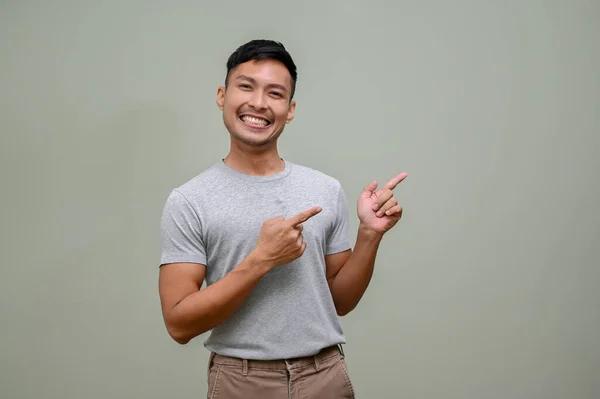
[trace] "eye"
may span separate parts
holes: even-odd
[[[241,89],[246,90],[251,88],[250,85],[246,84],[240,84],[238,87]]]
[[[282,97],[282,94],[278,92],[271,92],[270,94],[273,96],[278,97]]]

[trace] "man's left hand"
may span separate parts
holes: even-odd
[[[360,225],[382,235],[393,227],[400,219],[402,215],[402,207],[394,196],[392,190],[407,177],[407,173],[403,172],[391,179],[379,189],[377,181],[375,181],[365,187],[358,200],[358,217],[360,221]]]

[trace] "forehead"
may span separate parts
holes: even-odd
[[[291,76],[285,65],[278,61],[269,59],[257,61],[252,60],[237,66],[230,74],[230,80],[237,79],[243,75],[251,78],[255,80],[260,84],[279,84],[291,89]]]

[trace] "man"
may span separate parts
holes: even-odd
[[[226,157],[170,193],[165,205],[161,221],[162,244],[159,286],[162,310],[168,334],[178,343],[185,344],[202,333],[212,330],[204,346],[211,352],[208,368],[208,398],[242,398],[349,398],[354,396],[341,347],[345,340],[338,318],[356,308],[371,279],[377,250],[384,234],[400,220],[402,209],[391,191],[407,176],[403,172],[378,189],[377,181],[367,185],[358,200],[359,229],[353,250],[348,235],[348,213],[345,193],[337,180],[318,171],[284,160],[278,154],[277,141],[286,125],[293,120],[296,103],[293,99],[297,78],[296,65],[282,44],[266,40],[253,40],[239,47],[228,59],[225,85],[217,90],[217,103],[230,136],[230,151]],[[207,287],[200,289],[206,279]]]

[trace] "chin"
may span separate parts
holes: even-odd
[[[254,147],[260,147],[268,145],[275,141],[275,138],[269,135],[261,137],[255,134],[243,132],[235,131],[230,133],[232,138],[246,145]]]
[[[272,125],[265,128],[256,128],[247,126],[242,123],[236,127],[234,137],[247,144],[257,146],[263,146],[271,143],[277,140],[280,133],[278,133],[274,130]]]

